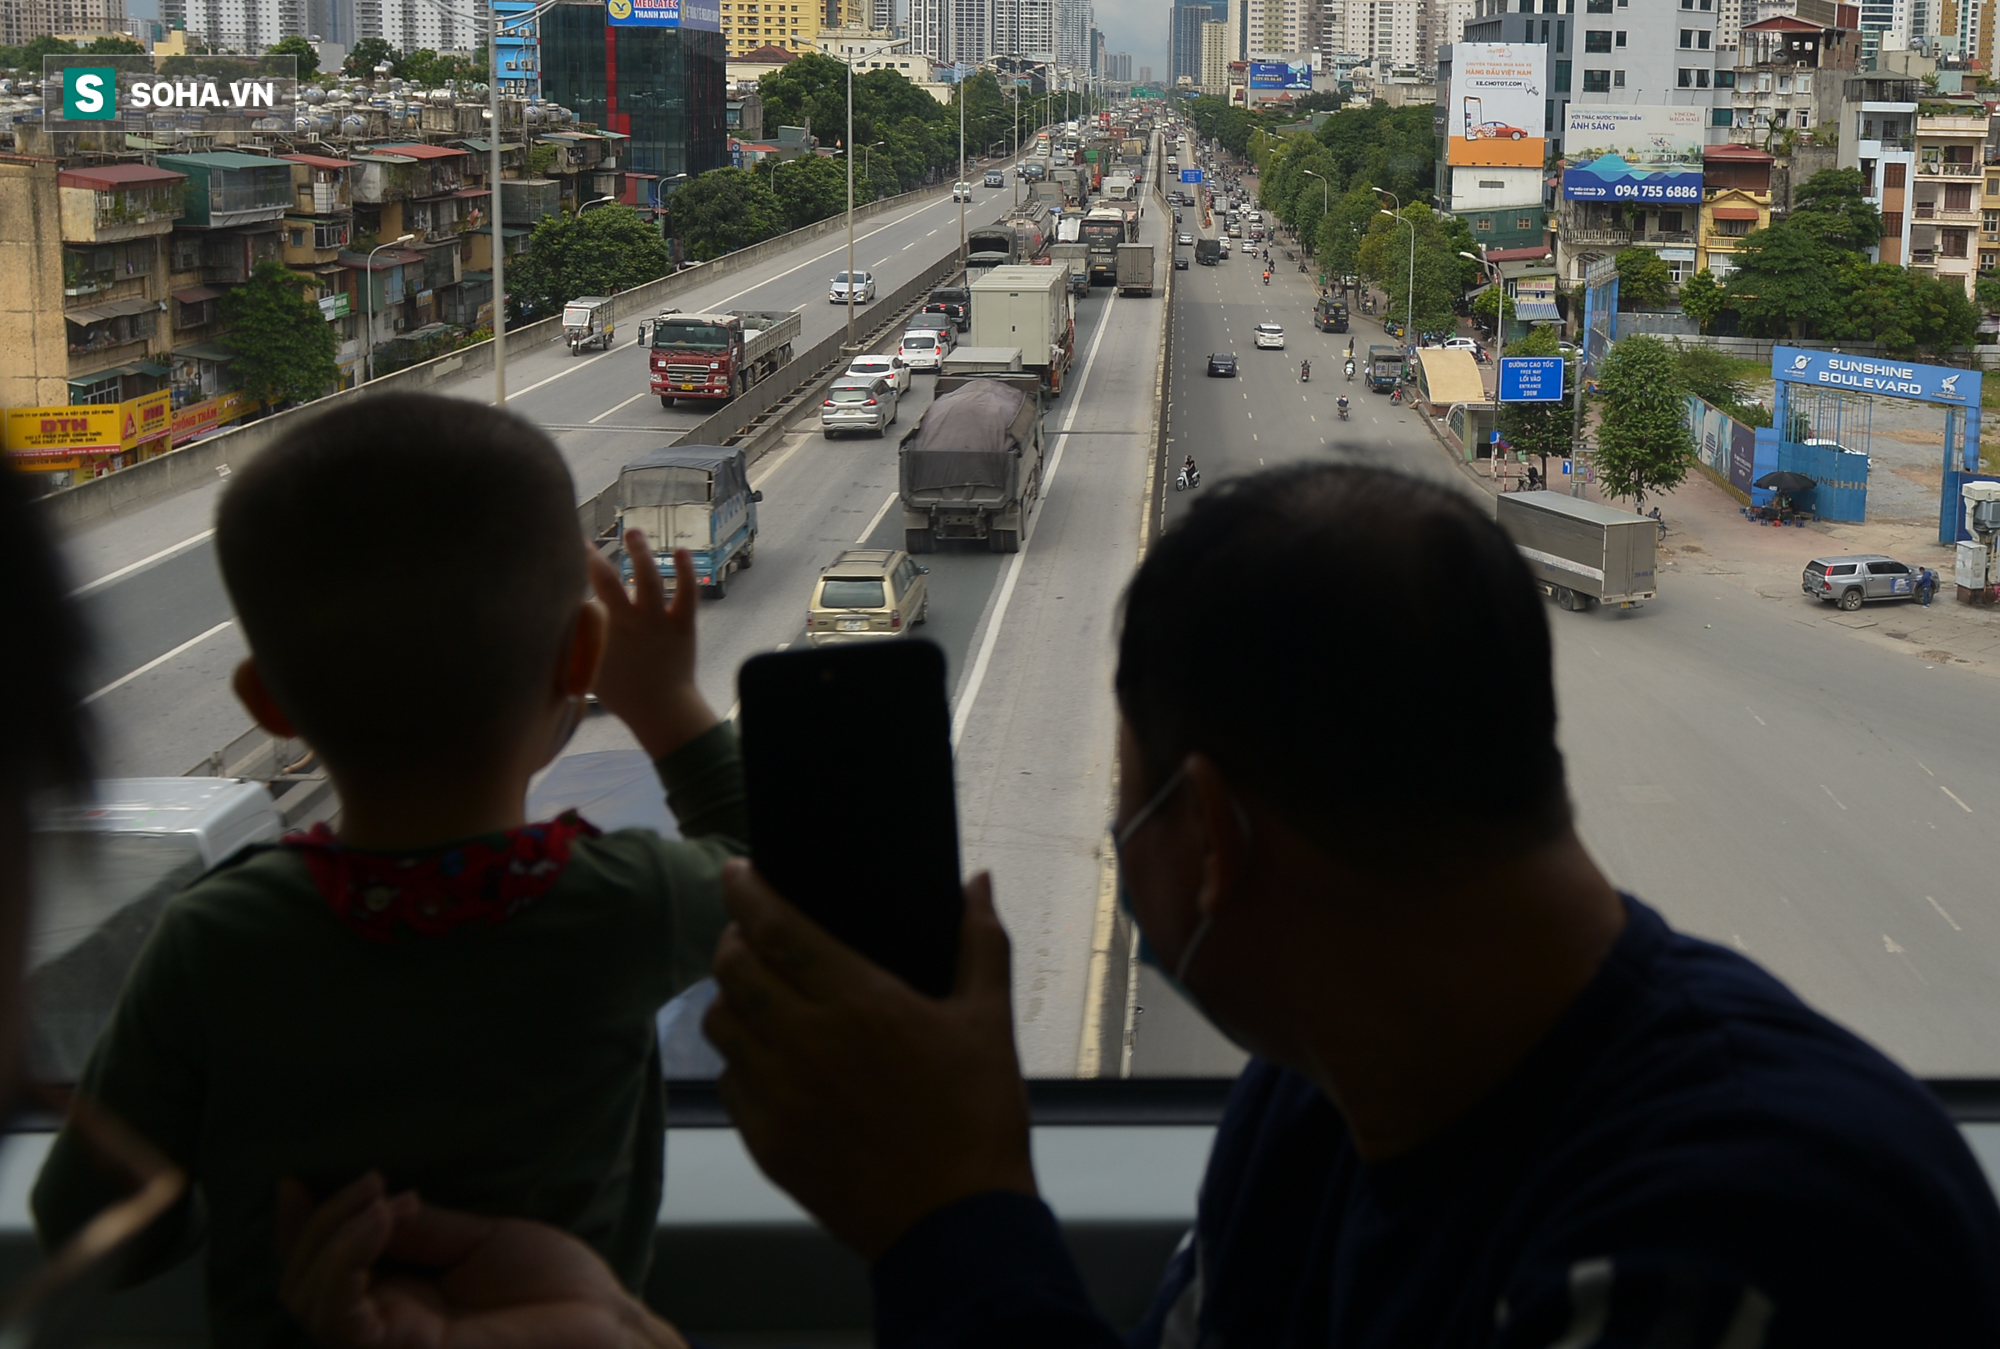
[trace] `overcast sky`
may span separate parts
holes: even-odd
[[[1130,52],[1133,56],[1133,78],[1137,79],[1139,66],[1152,66],[1156,83],[1165,82],[1171,9],[1169,0],[1093,0],[1097,27],[1106,35],[1108,50]]]

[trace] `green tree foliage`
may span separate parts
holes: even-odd
[[[303,37],[294,35],[283,38],[268,49],[266,56],[291,56],[297,59],[297,78],[304,80],[312,78],[319,70],[319,59],[317,48]]]
[[[1433,135],[1433,106],[1414,105],[1393,109],[1378,103],[1362,109],[1345,109],[1326,120],[1315,134],[1335,161],[1335,192],[1362,180],[1396,194],[1404,203],[1428,199],[1433,191],[1437,150]]]
[[[845,159],[820,156],[806,156],[780,163],[775,170],[775,194],[784,218],[783,229],[797,229],[843,212],[847,202],[847,164]],[[869,182],[860,175],[861,166],[857,158],[854,188],[856,206],[874,199]]]
[[[1976,281],[1975,292],[1978,307],[1985,313],[2000,312],[2000,279],[1981,277]]]
[[[1834,265],[1854,260],[1879,241],[1883,229],[1879,209],[1864,196],[1865,181],[1858,169],[1820,170],[1794,191],[1793,206],[1785,224],[1803,231],[1817,243]]]
[[[1708,344],[1676,342],[1674,346],[1675,364],[1682,382],[1688,391],[1740,421],[1755,421],[1758,410],[1751,406],[1751,389],[1743,374],[1745,363]]]
[[[1471,306],[1473,314],[1490,331],[1503,336],[1515,317],[1515,301],[1499,286],[1487,286],[1473,301]],[[1550,350],[1546,352],[1524,349],[1517,351],[1510,347],[1507,354],[1538,355],[1555,354],[1554,339],[1552,334],[1549,339]]]
[[[1601,413],[1594,463],[1605,491],[1614,496],[1631,498],[1641,507],[1647,494],[1673,490],[1685,479],[1696,450],[1686,416],[1688,387],[1681,376],[1673,349],[1657,338],[1637,334],[1620,340],[1602,364],[1597,377]]]
[[[1358,274],[1360,269],[1360,248],[1377,218],[1380,201],[1364,180],[1353,186],[1344,194],[1334,198],[1331,210],[1322,218],[1316,241],[1316,251],[1323,269],[1336,278]]]
[[[33,39],[23,47],[0,46],[0,69],[18,70],[40,76],[43,72],[43,57],[47,55],[73,55],[79,50],[74,43],[50,36],[42,36]]]
[[[1547,479],[1549,457],[1565,457],[1571,453],[1574,414],[1572,404],[1566,400],[1561,403],[1502,403],[1499,424],[1502,436],[1517,450],[1538,457],[1543,478]],[[1552,325],[1537,325],[1505,348],[1505,356],[1556,356],[1560,354],[1556,328]],[[1572,390],[1579,375],[1579,361],[1571,359],[1565,361],[1565,392]]]
[[[1979,320],[1959,281],[1891,264],[1856,263],[1843,271],[1839,311],[1827,329],[1835,340],[1875,340],[1892,352],[1935,351],[1972,342]]]
[[[1728,303],[1740,312],[1745,328],[1755,337],[1796,337],[1813,335],[1837,313],[1836,275],[1831,271],[1813,234],[1785,223],[1750,233],[1737,255],[1738,269],[1730,275],[1724,289]]]
[[[1679,298],[1682,310],[1697,321],[1703,333],[1708,333],[1714,321],[1728,302],[1723,288],[1709,268],[1703,268],[1683,282]]]
[[[85,53],[95,55],[145,55],[145,49],[143,45],[132,39],[119,35],[98,36],[80,50]]]
[[[345,58],[342,69],[346,75],[363,78],[372,77],[375,67],[386,62],[392,65],[396,51],[385,39],[369,37],[359,40]]]
[[[1630,247],[1620,251],[1615,258],[1619,279],[1619,296],[1622,305],[1634,308],[1659,308],[1667,302],[1672,283],[1670,270],[1655,250],[1642,247]]]
[[[308,295],[309,284],[274,260],[259,263],[247,282],[227,292],[221,303],[221,315],[230,327],[220,343],[238,355],[230,366],[230,377],[251,397],[275,405],[313,400],[327,393],[339,379],[334,333],[316,303]]]
[[[630,207],[613,204],[590,209],[577,216],[550,215],[537,222],[524,255],[507,267],[508,301],[515,309],[546,315],[578,295],[606,295],[643,284],[666,274],[672,266],[669,250],[656,228]]]
[[[1419,332],[1446,330],[1455,326],[1454,305],[1479,275],[1478,265],[1458,255],[1474,250],[1474,241],[1463,221],[1420,204],[1407,208],[1400,220],[1377,210],[1357,252],[1362,275],[1376,281],[1389,294],[1385,317],[1398,318],[1409,312]],[[1415,260],[1412,268],[1410,230],[1401,221],[1408,221],[1415,231]]]
[[[725,168],[702,174],[677,187],[667,198],[672,233],[684,240],[690,258],[706,261],[783,232],[785,218],[766,171]]]
[[[853,131],[857,147],[881,142],[901,186],[958,174],[960,101],[964,101],[966,154],[970,158],[995,141],[1012,140],[1016,114],[991,71],[966,79],[949,104],[942,104],[894,70],[876,70],[855,74]],[[766,127],[807,125],[823,147],[845,148],[847,67],[825,54],[813,53],[798,57],[759,80]],[[868,175],[876,177],[871,154]]]
[[[417,49],[411,52],[394,55],[390,58],[396,76],[426,88],[442,87],[447,81],[455,80],[464,83],[480,80],[487,72],[483,54],[476,60],[452,54],[441,55],[429,49]]]

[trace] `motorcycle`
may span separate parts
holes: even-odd
[[[1186,468],[1182,468],[1177,474],[1175,491],[1186,490],[1190,488],[1198,488],[1200,484],[1200,472],[1198,468],[1191,474]]]
[[[1338,413],[1340,420],[1345,421],[1349,419],[1350,408],[1344,397],[1338,405]]]
[[[1355,363],[1351,360],[1345,364],[1345,371],[1346,381],[1350,383],[1353,382],[1355,371]]]
[[[1267,287],[1270,283],[1270,275],[1267,270],[1263,275],[1263,282]]]
[[[1301,382],[1305,383],[1309,382],[1310,374],[1309,362],[1301,362]]]

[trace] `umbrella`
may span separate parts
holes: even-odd
[[[1816,481],[1807,475],[1790,471],[1773,471],[1756,480],[1754,486],[1761,489],[1769,489],[1788,494],[1812,491],[1817,485]]]

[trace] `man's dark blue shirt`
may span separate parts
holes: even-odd
[[[1519,1349],[1753,1349],[1757,1346],[2000,1346],[2000,1208],[1959,1132],[1922,1085],[1736,953],[1672,932],[1654,911],[1628,898],[1628,923],[1594,980],[1499,1090],[1436,1137],[1388,1162],[1361,1163],[1333,1104],[1304,1077],[1254,1060],[1235,1085],[1214,1143],[1192,1240],[1175,1256],[1130,1349],[1356,1349],[1443,1345]],[[1119,1339],[1095,1314],[1047,1207],[1022,1195],[985,1194],[928,1216],[875,1266],[877,1342],[886,1348],[1117,1346]]]

